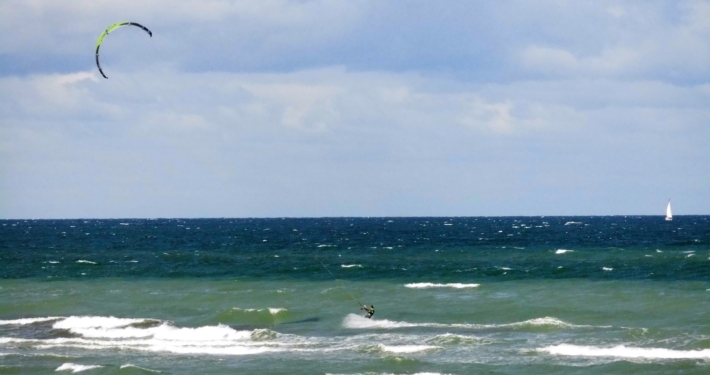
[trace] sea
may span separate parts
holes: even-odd
[[[419,217],[337,218],[0,220],[0,374],[375,374],[710,374],[710,216],[675,216],[671,222],[659,216],[566,217]],[[367,319],[361,305],[375,306],[374,317]]]

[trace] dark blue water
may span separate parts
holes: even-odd
[[[60,279],[114,277],[143,278],[178,278],[182,277],[295,279],[316,280],[332,278],[319,262],[331,269],[350,263],[363,265],[362,272],[341,274],[339,278],[357,280],[393,279],[414,280],[425,277],[430,281],[450,282],[465,274],[468,278],[489,281],[574,278],[641,280],[685,280],[710,281],[710,216],[676,216],[670,223],[659,216],[616,216],[608,217],[390,218],[236,219],[153,219],[77,220],[0,220],[0,279],[39,278]],[[560,256],[559,250],[571,250]],[[615,272],[603,272],[604,267]]]

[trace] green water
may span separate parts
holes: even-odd
[[[177,353],[158,348],[146,349],[142,342],[103,347],[104,342],[127,340],[110,337],[110,329],[83,343],[57,343],[58,338],[72,336],[65,331],[51,329],[51,323],[0,326],[0,337],[31,337],[35,340],[0,343],[3,364],[0,373],[52,373],[65,363],[103,367],[85,370],[87,374],[138,373],[147,372],[130,365],[173,374],[215,373],[286,374],[391,374],[435,373],[446,374],[534,374],[567,373],[583,374],[628,373],[661,374],[671,373],[704,374],[710,370],[710,293],[705,282],[534,280],[487,283],[460,289],[450,287],[412,288],[399,281],[281,281],[174,279],[141,280],[101,279],[51,282],[25,279],[0,281],[0,315],[7,321],[17,318],[40,317],[109,317],[157,320],[143,330],[169,321],[182,349],[192,347],[195,353]],[[223,353],[208,340],[200,341],[200,334],[187,329],[221,325],[226,330],[251,332],[250,348],[275,350],[256,354]],[[363,315],[354,299],[376,304],[377,313],[371,322],[349,314]],[[614,349],[610,355],[584,356],[584,349]],[[543,349],[571,345],[568,354],[553,354]],[[687,357],[698,352],[699,358],[667,358],[675,356]],[[659,347],[673,352],[658,352]]]

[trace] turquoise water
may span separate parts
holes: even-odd
[[[99,374],[510,374],[598,374],[621,373],[656,374],[710,374],[710,228],[709,217],[681,217],[669,223],[658,217],[510,218],[115,220],[0,221],[0,374],[66,373]],[[374,319],[364,319],[359,302],[376,306]]]

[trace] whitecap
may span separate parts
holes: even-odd
[[[267,311],[272,315],[276,315],[282,312],[288,311],[288,309],[284,308],[268,308],[264,309],[248,308],[246,309],[235,307],[231,309],[236,311],[251,312],[263,312]]]
[[[97,328],[106,329],[126,327],[134,324],[150,322],[160,322],[153,319],[142,319],[124,318],[93,316],[69,316],[71,317],[64,318],[57,322],[53,326],[54,329],[65,329],[69,330],[87,328]]]
[[[573,250],[561,249],[557,249],[559,250],[556,250],[555,254],[563,254],[569,252],[573,252]]]
[[[453,288],[457,289],[470,288],[476,288],[480,286],[480,284],[473,284],[451,283],[446,284],[428,283],[411,283],[403,285],[408,288],[420,289],[437,288]]]
[[[605,271],[611,271],[614,269],[612,268],[606,267],[602,267],[602,270]]]
[[[583,346],[564,344],[537,349],[538,351],[545,352],[555,355],[593,357],[641,358],[654,359],[710,359],[710,349],[696,350],[677,350],[661,348],[649,348],[629,347],[622,345],[607,348],[590,346]]]
[[[161,371],[138,366],[137,365],[129,364],[125,364],[119,367],[122,369],[127,368],[134,368],[145,371],[156,373],[161,373]]]
[[[92,261],[86,260],[77,260],[76,263],[80,263],[93,264],[97,264],[97,263]]]
[[[55,372],[62,371],[70,371],[74,373],[85,371],[97,368],[101,368],[103,366],[93,365],[82,365],[70,363],[65,363],[58,367],[55,371]]]
[[[340,266],[343,268],[350,268],[355,267],[362,268],[364,267],[360,264],[352,264],[346,265],[344,264]]]
[[[571,222],[567,222],[564,224],[565,226],[570,225],[581,225],[582,223],[583,222],[579,222],[569,221]]]
[[[382,352],[395,353],[399,354],[404,353],[413,353],[426,351],[430,351],[434,349],[440,349],[440,346],[426,345],[388,345],[378,344],[378,347]]]

